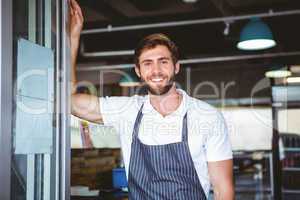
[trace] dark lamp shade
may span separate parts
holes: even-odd
[[[272,31],[271,30],[267,24],[262,21],[258,18],[253,18],[246,25],[242,30],[240,34],[240,39],[238,45],[237,43],[237,48],[243,50],[261,50],[271,48],[277,45],[273,37]]]

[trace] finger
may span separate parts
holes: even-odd
[[[73,15],[75,13],[76,9],[76,1],[74,0],[70,0],[70,7],[71,7],[73,11]]]
[[[77,14],[76,16],[76,20],[77,24],[83,26],[83,19]]]
[[[82,13],[80,9],[78,13],[77,11],[77,14],[81,22],[85,21],[84,20],[83,14]]]
[[[73,6],[74,10],[78,10],[78,7],[80,10],[80,7],[76,0],[71,0],[72,8]]]
[[[74,10],[72,5],[72,1],[71,3],[72,0],[70,0],[68,1],[69,5],[69,10],[71,15],[74,15]]]
[[[74,15],[74,11],[72,7],[71,6],[69,10],[71,15],[73,16]]]
[[[71,0],[73,4],[74,8],[74,9],[81,19],[83,22],[83,16],[81,8],[78,3],[74,0]]]
[[[84,19],[83,14],[81,8],[79,6],[78,14],[82,22]]]

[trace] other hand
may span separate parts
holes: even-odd
[[[69,0],[69,4],[70,22],[69,26],[70,30],[71,46],[73,42],[78,42],[79,40],[81,31],[82,31],[84,19],[82,13],[81,9],[79,5],[76,1],[77,0]]]

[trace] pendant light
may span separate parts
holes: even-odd
[[[240,34],[240,40],[238,44],[237,43],[237,48],[241,50],[261,50],[271,48],[277,45],[276,44],[276,43],[274,39],[273,40],[273,35],[271,30],[267,24],[263,22],[260,18],[252,18],[246,25],[242,30]]]
[[[277,67],[276,65],[272,67],[266,72],[265,71],[265,76],[269,78],[284,78],[288,77],[292,75],[291,71],[286,66],[282,66],[278,65]]]

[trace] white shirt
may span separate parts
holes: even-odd
[[[190,97],[183,90],[177,89],[183,96],[181,103],[176,111],[164,117],[150,105],[149,95],[144,96],[120,97],[100,97],[100,109],[104,124],[114,126],[117,131],[120,135],[120,140],[122,148],[123,158],[128,178],[128,173],[130,157],[132,137],[133,128],[136,117],[141,106],[144,102],[143,115],[139,130],[139,138],[142,143],[149,145],[161,145],[178,142],[182,141],[182,123],[184,115],[188,111],[187,117],[188,125],[188,143],[194,165],[201,184],[208,198],[210,186],[208,171],[207,162],[232,159],[232,154],[231,145],[229,139],[227,127],[222,114],[213,107],[203,101]]]

